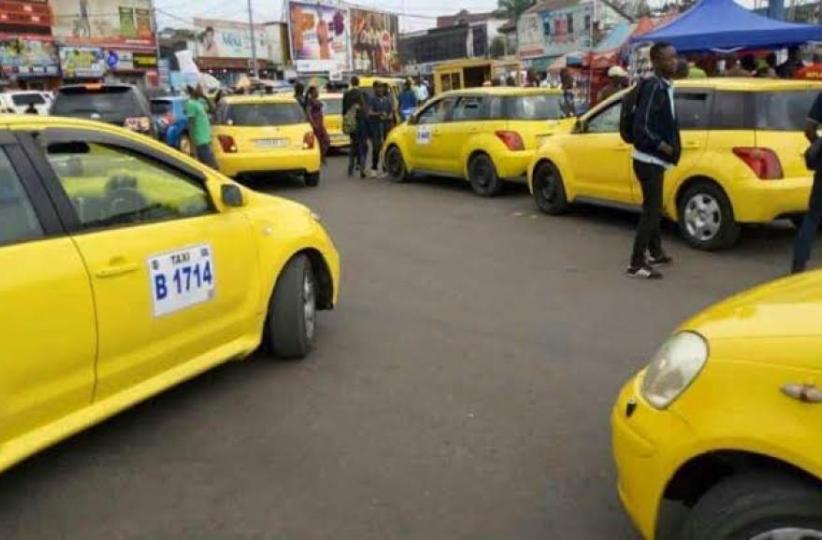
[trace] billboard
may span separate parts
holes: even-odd
[[[592,31],[593,7],[592,3],[584,3],[565,8],[542,13],[545,36],[545,56],[557,56],[571,52],[591,49],[592,45]]]
[[[352,8],[350,12],[351,24],[352,58],[353,70],[358,71],[376,73],[384,73],[397,72],[401,69],[398,52],[399,26],[397,15]]]
[[[334,73],[350,69],[348,50],[349,32],[348,9],[331,6],[290,1],[288,6],[290,35],[292,58],[299,72],[311,72],[326,71]]]
[[[545,55],[545,35],[543,25],[543,16],[538,13],[524,13],[520,18],[517,29],[518,36],[519,52],[521,58],[527,58],[540,57]]]
[[[60,51],[59,56],[64,78],[101,78],[105,75],[107,67],[106,60],[106,56],[102,49],[93,47],[60,47]]]
[[[0,74],[9,77],[15,76],[20,78],[44,76],[59,76],[59,59],[55,45],[51,40],[42,40],[33,36],[29,38],[25,36],[4,38],[0,35]]]
[[[247,23],[221,20],[204,19],[194,18],[194,26],[198,29],[197,46],[198,57],[215,58],[252,58],[251,34]],[[267,32],[265,25],[255,25],[254,32],[258,58],[267,58],[269,49]]]
[[[106,46],[129,45],[151,47],[155,43],[151,22],[151,0],[51,0],[54,23],[51,33],[62,43],[85,45],[92,44]]]

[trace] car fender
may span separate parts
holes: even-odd
[[[733,179],[744,179],[748,172],[740,159],[739,164],[728,161],[726,154],[722,152],[714,152],[707,150],[698,161],[686,169],[674,168],[671,175],[666,178],[663,197],[664,205],[664,213],[672,219],[677,221],[678,217],[677,199],[682,190],[683,185],[693,179],[702,178],[711,180],[721,187],[730,200],[732,208],[735,208],[736,186],[739,181]]]
[[[460,154],[459,159],[463,169],[463,178],[469,178],[469,159],[475,152],[481,152],[489,156],[496,169],[500,169],[499,157],[500,153],[507,150],[499,138],[489,133],[478,133],[468,138],[466,142],[460,150]]]
[[[409,147],[406,143],[406,138],[405,136],[408,129],[412,129],[413,128],[406,123],[391,130],[383,146],[382,157],[384,163],[385,153],[390,146],[393,145],[397,146],[400,150],[404,159],[406,168],[408,172],[412,172],[414,168],[414,159]]]
[[[566,196],[568,201],[572,202],[577,196],[575,177],[570,158],[559,142],[561,142],[561,136],[547,141],[543,145],[536,153],[529,166],[527,174],[527,181],[529,190],[533,195],[533,175],[537,165],[543,161],[550,161],[556,166],[561,175]]]

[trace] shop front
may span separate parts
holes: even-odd
[[[33,35],[16,35],[0,33],[0,72],[4,79],[14,81],[19,87],[26,89],[49,90],[59,85],[60,79],[60,66],[56,47],[51,36]]]

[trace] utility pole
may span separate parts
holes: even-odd
[[[251,40],[252,64],[252,72],[255,77],[259,78],[259,74],[257,58],[256,39],[256,34],[254,26],[252,6],[252,0],[248,0],[248,8],[249,28]]]

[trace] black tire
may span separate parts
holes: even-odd
[[[723,190],[713,182],[701,181],[690,186],[680,198],[678,206],[678,222],[680,233],[690,246],[700,250],[713,251],[732,247],[738,240],[741,230],[740,225],[736,222],[731,204]]]
[[[821,536],[795,536],[799,538],[813,538],[822,537],[822,488],[800,477],[774,471],[755,471],[729,477],[710,489],[697,503],[691,511],[683,527],[681,540],[749,540],[756,537],[771,538],[764,533],[788,528],[806,529]]]
[[[533,195],[538,208],[543,212],[552,215],[557,215],[567,212],[569,207],[561,174],[553,163],[545,161],[538,164],[533,173],[532,184]]]
[[[298,255],[288,263],[278,278],[269,306],[266,324],[266,335],[271,352],[276,356],[285,359],[302,359],[313,349],[316,326],[316,312],[317,284],[308,256]]]
[[[396,183],[403,183],[409,181],[409,176],[405,162],[400,149],[397,146],[393,145],[387,149],[385,156],[385,165],[389,180]]]
[[[317,187],[320,182],[320,172],[314,173],[306,173],[304,176],[304,181],[306,186],[311,187]]]
[[[488,155],[480,153],[472,157],[468,165],[468,175],[471,186],[476,194],[485,197],[491,197],[497,195],[501,190],[503,186],[502,180],[498,176],[494,164]]]

